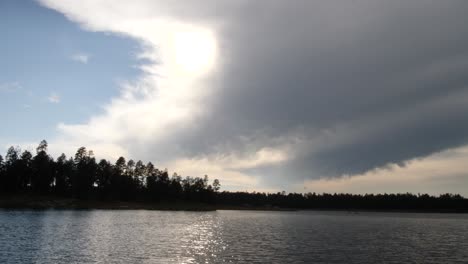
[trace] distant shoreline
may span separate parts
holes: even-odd
[[[264,211],[320,211],[324,212],[331,211],[347,212],[351,214],[356,214],[368,212],[397,213],[442,213],[440,214],[450,213],[463,214],[468,213],[466,210],[417,210],[412,210],[362,209],[356,208],[352,209],[334,208],[311,208],[307,209],[295,208],[287,208],[272,206],[237,206],[217,204],[210,204],[181,201],[164,201],[156,202],[112,201],[90,200],[85,200],[52,196],[34,195],[2,195],[0,198],[0,210],[94,210],[149,210],[172,211],[195,211],[204,212],[220,210],[241,210]]]
[[[34,195],[2,195],[0,198],[0,209],[17,210],[45,210],[49,209],[62,210],[82,210],[91,209],[114,210],[150,210],[185,211],[205,211],[228,210],[251,210],[274,211],[298,211],[296,209],[262,206],[227,206],[186,201],[170,201],[148,202],[122,201],[83,200],[83,199],[66,198],[54,196]]]
[[[146,202],[122,201],[112,201],[88,200],[50,196],[34,195],[35,196],[19,195],[15,195],[11,196],[0,196],[0,209],[27,209],[40,210],[44,209],[73,210],[94,209],[117,210],[138,210],[142,209],[147,210],[162,210],[185,211],[213,211],[217,209],[211,205],[200,203],[176,201],[172,202],[158,202],[150,203]]]

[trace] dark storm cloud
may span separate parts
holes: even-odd
[[[193,126],[172,131],[164,141],[135,143],[129,139],[124,146],[132,152],[158,160],[185,157],[199,158],[233,154],[246,157],[264,148],[280,149],[287,152],[288,161],[277,164],[263,164],[254,168],[241,168],[257,175],[300,178],[331,177],[362,172],[391,163],[403,164],[408,160],[468,143],[468,74],[468,34],[467,1],[326,1],[228,1],[172,2],[168,7],[154,1],[145,2],[143,10],[122,8],[121,13],[130,16],[138,12],[138,17],[165,16],[174,17],[183,22],[215,28],[219,52],[216,74],[204,80],[210,96],[204,99],[202,107],[207,114]],[[63,8],[69,13],[81,16],[74,8]]]
[[[305,143],[296,147],[293,160],[284,166],[302,176],[332,176],[362,172],[391,162],[401,164],[406,160],[468,143],[468,95],[466,70],[468,65],[468,31],[466,14],[467,2],[439,2],[417,1],[412,2],[338,1],[282,1],[273,3],[252,3],[244,9],[238,8],[237,13],[223,14],[225,22],[219,37],[223,69],[220,77],[216,79],[217,93],[209,103],[213,109],[209,119],[199,126],[203,128],[197,136],[186,135],[184,144],[192,147],[193,154],[210,153],[222,145],[230,151],[260,148],[268,144],[268,139],[277,140],[299,132]],[[320,146],[306,143],[322,136],[322,130],[332,132]],[[242,141],[241,136],[249,136],[260,133],[264,140]]]

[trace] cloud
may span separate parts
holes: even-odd
[[[90,58],[90,55],[82,53],[78,53],[71,56],[71,59],[77,62],[84,63],[82,64],[87,64]]]
[[[346,177],[331,179],[326,178],[318,179],[306,180],[303,185],[297,187],[298,190],[314,192],[326,192],[333,193],[337,192],[358,193],[362,194],[369,193],[404,193],[408,192],[417,193],[424,193],[428,192],[433,194],[458,193],[467,196],[468,192],[465,187],[468,185],[468,177],[466,173],[465,165],[468,158],[468,146],[465,146],[436,153],[421,159],[414,159],[407,161],[407,165],[403,167],[394,164],[390,164],[384,168],[380,168],[372,170],[363,174],[355,175],[347,175]]]
[[[468,65],[468,32],[465,13],[468,2],[416,2],[398,1],[391,2],[360,1],[351,3],[327,1],[299,1],[292,4],[285,1],[194,1],[189,3],[178,1],[69,1],[42,0],[43,5],[58,11],[87,30],[118,34],[139,40],[146,64],[141,67],[142,75],[136,82],[121,84],[122,93],[104,106],[104,113],[97,114],[82,124],[60,124],[58,141],[79,142],[83,145],[115,148],[136,158],[159,161],[161,165],[175,164],[188,173],[194,173],[204,166],[219,175],[247,175],[251,181],[243,184],[272,188],[295,182],[346,175],[359,175],[390,164],[403,165],[413,159],[468,144],[468,81],[465,70]],[[183,32],[197,32],[213,46],[213,62],[204,73],[184,70],[180,65],[176,40]],[[186,66],[201,65],[199,61],[185,61]]]
[[[60,96],[56,93],[51,93],[47,98],[50,103],[59,103],[61,100]]]

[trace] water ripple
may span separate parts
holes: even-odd
[[[193,212],[92,210],[88,211],[0,211],[0,263],[403,263],[465,263],[468,258],[468,217],[463,215],[401,214],[368,213],[353,215],[342,212],[268,212],[239,211]]]

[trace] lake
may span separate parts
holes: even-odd
[[[71,210],[17,211],[0,210],[0,263],[466,263],[468,259],[468,215],[445,214],[375,213],[323,212],[313,211],[283,212],[241,211],[186,212],[134,210],[103,210],[75,211]]]

